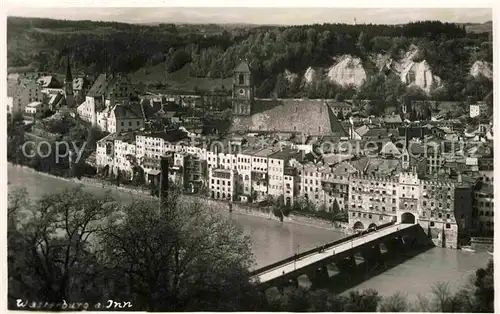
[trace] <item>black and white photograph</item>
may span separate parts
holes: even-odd
[[[302,7],[92,7],[36,7],[10,1],[6,13],[6,172],[6,247],[4,257],[8,311],[271,312],[457,312],[494,313],[494,110],[494,26],[493,3],[489,7],[431,8],[309,7],[305,1]]]

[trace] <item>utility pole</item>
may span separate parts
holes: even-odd
[[[163,174],[163,170],[160,174],[159,191],[158,189],[159,197],[158,207],[159,211],[161,209],[162,201],[162,188]]]

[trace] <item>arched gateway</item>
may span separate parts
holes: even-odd
[[[355,223],[353,227],[354,230],[363,230],[365,229],[363,223],[359,221]]]
[[[414,224],[416,220],[414,215],[411,213],[406,212],[408,213],[403,213],[401,216],[400,222],[403,223],[410,224]]]

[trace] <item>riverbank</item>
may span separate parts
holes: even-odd
[[[404,289],[410,299],[417,300],[419,294],[425,296],[430,292],[429,288],[439,282],[448,282],[450,288],[459,287],[467,282],[469,276],[474,274],[479,267],[484,267],[491,256],[486,253],[473,253],[436,247],[413,258],[357,285],[353,290],[375,289],[383,296],[389,296]],[[299,253],[340,239],[345,236],[343,233],[315,227],[286,222],[282,223],[278,220],[237,213],[229,214],[227,204],[220,209],[222,217],[229,218],[236,225],[242,228],[244,233],[249,236],[256,264],[251,268],[260,268]],[[80,185],[88,192],[98,195],[105,195],[108,190],[112,197],[128,204],[139,196],[135,193],[123,191],[113,188],[102,188],[102,184],[98,185],[83,184],[81,181],[69,178],[62,179],[37,172],[22,169],[9,164],[8,168],[9,191],[25,187],[30,196],[36,199],[48,193],[57,193],[69,188],[73,188]]]
[[[80,184],[104,189],[121,191],[143,197],[156,198],[150,194],[150,190],[146,188],[127,186],[118,186],[108,182],[94,178],[82,177],[81,179],[73,178],[67,178],[54,175],[36,170],[27,166],[15,165],[9,162],[10,166],[22,168],[25,171],[39,175],[77,184]],[[291,213],[288,217],[284,217],[282,222],[285,224],[291,224],[324,229],[339,232],[346,232],[346,228],[343,224],[335,222],[331,222],[316,218],[292,214]],[[262,218],[270,220],[281,221],[270,210],[253,205],[237,203],[232,203],[232,212],[234,213]],[[222,211],[229,211],[228,201],[221,201],[212,199],[198,195],[182,195],[187,200],[199,200],[207,203]]]

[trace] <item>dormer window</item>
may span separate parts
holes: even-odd
[[[239,85],[244,85],[244,76],[243,74],[239,74],[238,81],[239,79]]]

